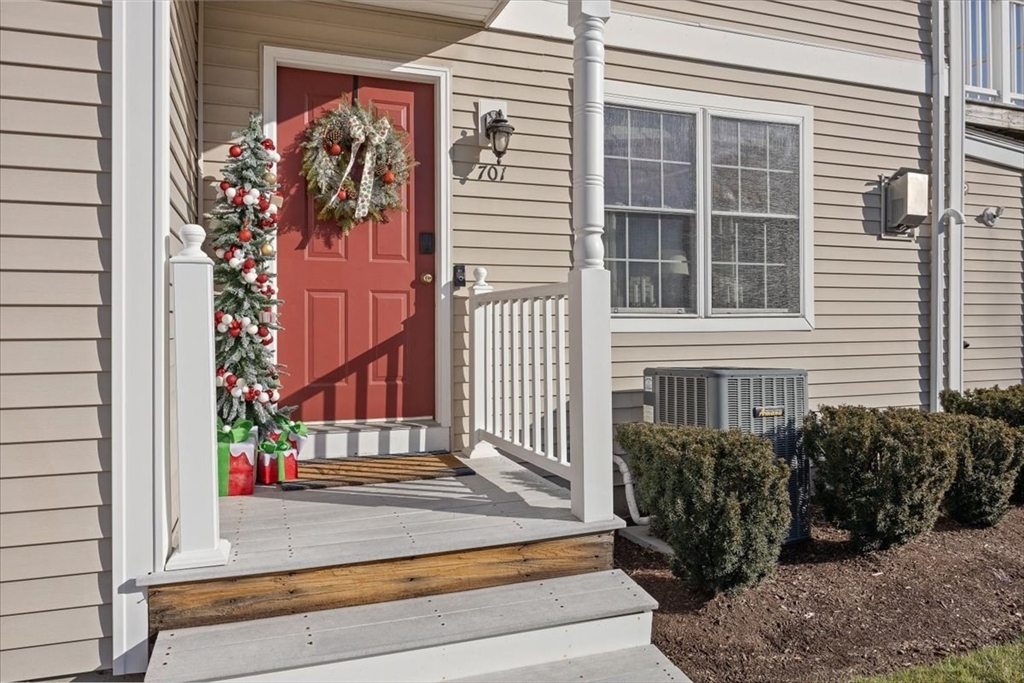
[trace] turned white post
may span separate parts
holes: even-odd
[[[569,276],[570,418],[570,462],[571,508],[574,515],[585,522],[610,519],[613,515],[612,405],[610,308],[610,274],[604,267],[603,229],[604,225],[604,27],[610,16],[610,0],[568,0],[568,23],[574,30],[573,71],[573,115],[572,164],[573,186],[572,222],[574,235],[573,266]]]
[[[213,334],[213,263],[201,248],[206,233],[200,225],[185,225],[181,230],[184,249],[170,260],[173,284],[176,397],[178,468],[177,485],[179,499],[178,544],[164,567],[169,570],[221,565],[227,562],[231,543],[220,538],[214,377],[215,365]]]
[[[486,397],[487,379],[486,356],[486,308],[478,304],[476,297],[494,290],[486,281],[487,269],[478,266],[474,271],[475,282],[469,288],[469,438],[465,454],[472,457],[496,455],[497,452],[492,445],[484,441],[482,436],[486,428]]]

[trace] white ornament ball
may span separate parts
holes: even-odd
[[[280,395],[279,391],[275,389],[271,393],[271,400],[275,402],[279,401]]]
[[[216,386],[220,387],[224,385],[224,377],[218,375],[215,379]]]
[[[221,428],[224,433],[228,433],[231,431],[231,427],[229,425],[225,425]]]
[[[242,384],[243,385],[236,385],[239,389],[241,393],[247,393],[249,389],[250,388],[246,385]]]
[[[249,206],[255,204],[257,199],[250,195],[246,195],[243,199],[243,204]]]
[[[246,328],[246,332],[251,335],[253,335],[257,334],[258,330],[258,326],[251,324]]]
[[[265,392],[261,392],[258,398],[261,403],[266,403],[270,400],[270,396]]]
[[[272,162],[276,163],[280,161],[281,159],[281,155],[276,151],[271,151],[269,156]]]
[[[267,213],[271,215],[276,215],[278,212],[278,208],[275,204],[271,204],[267,209]]]
[[[216,328],[218,332],[222,333],[226,333],[229,329],[228,325],[223,323],[218,324]]]
[[[257,198],[259,197],[261,193],[259,189],[253,188],[249,190],[248,195],[254,197],[252,198]]]
[[[265,388],[259,383],[254,383],[253,388],[257,391],[261,391]]]
[[[225,255],[226,254],[226,250],[222,248],[220,248],[215,251],[215,253],[217,257],[222,259]]]
[[[243,326],[247,326],[251,324],[252,322],[251,318],[247,317],[248,316],[243,316],[240,320],[240,321]]]
[[[243,278],[247,283],[254,283],[257,278],[257,273],[254,271],[251,271],[244,273]]]
[[[233,268],[237,268],[241,265],[242,261],[241,261],[237,258],[233,257],[228,261],[228,265]]]
[[[251,290],[252,291],[257,293],[261,291],[261,286],[258,284],[252,284],[250,288]]]
[[[236,385],[230,392],[233,397],[237,398],[241,397],[243,392],[242,391],[240,387]]]
[[[230,186],[224,193],[225,197],[229,199],[233,199],[236,196],[237,192],[236,188]]]
[[[226,325],[229,325],[234,319],[232,315],[230,314],[225,314],[222,318],[222,323]]]

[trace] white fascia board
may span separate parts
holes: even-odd
[[[965,154],[969,157],[1019,171],[1024,171],[1024,144],[1014,144],[1009,141],[1003,142],[981,137],[968,132],[965,141]]]
[[[614,48],[764,71],[774,72],[900,91],[925,94],[930,92],[930,63],[926,60],[902,59],[744,32],[613,10],[606,27],[606,47]],[[566,8],[564,3],[550,0],[511,0],[490,25],[490,29],[571,41],[573,37],[572,29],[565,24]]]

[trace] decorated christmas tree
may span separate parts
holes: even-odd
[[[275,429],[275,417],[289,411],[278,406],[281,385],[271,346],[278,327],[274,311],[281,304],[271,283],[274,273],[274,241],[280,197],[275,192],[278,186],[274,166],[280,159],[273,142],[262,134],[262,115],[252,112],[247,128],[233,134],[241,139],[229,149],[230,160],[224,168],[215,205],[208,217],[212,219],[212,244],[216,254],[214,277],[216,289],[215,308],[218,414],[228,425],[242,419],[250,421],[265,435]]]

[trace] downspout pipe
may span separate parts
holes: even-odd
[[[947,86],[945,63],[945,0],[932,0],[932,151],[932,207],[930,297],[930,340],[929,407],[934,413],[940,409],[939,395],[944,387],[944,313],[945,234],[943,230],[943,207],[946,201],[945,131],[946,95]]]
[[[650,516],[641,516],[636,500],[635,495],[634,486],[630,471],[626,462],[621,456],[613,455],[613,461],[616,466],[622,475],[627,503],[631,519],[634,524],[642,526],[649,525],[650,521]]]
[[[954,210],[959,218],[950,227],[948,238],[949,249],[948,354],[949,388],[959,391],[963,389],[964,329],[963,305],[964,293],[964,222],[963,217],[965,184],[964,169],[965,114],[964,39],[964,3],[954,2],[949,5],[949,59],[950,63],[948,85],[949,109],[949,177],[948,184],[949,198],[947,206]]]

